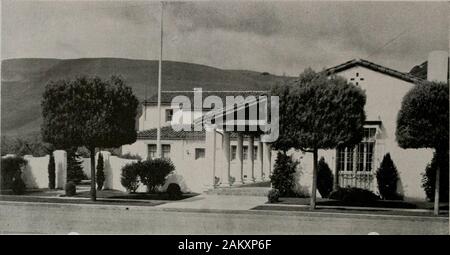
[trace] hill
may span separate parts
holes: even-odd
[[[1,100],[1,135],[23,136],[32,133],[39,132],[42,121],[40,103],[45,86],[49,81],[63,79],[72,79],[80,75],[97,76],[107,79],[112,75],[121,75],[128,85],[132,87],[135,94],[140,100],[144,99],[147,91],[148,97],[156,93],[158,74],[158,61],[150,60],[140,60],[113,58],[88,58],[84,59],[8,59],[2,61]],[[288,78],[272,75],[268,73],[262,73],[244,70],[225,70],[203,65],[182,62],[164,61],[163,66],[162,84],[163,90],[191,90],[197,87],[203,88],[203,90],[265,90],[278,83]]]

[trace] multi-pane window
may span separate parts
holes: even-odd
[[[237,151],[237,147],[236,145],[232,145],[231,148],[231,160],[235,160],[236,159]]]
[[[156,144],[148,144],[148,159],[153,159],[157,157],[157,148]]]
[[[198,159],[205,158],[205,148],[195,148],[195,157],[196,161]]]
[[[168,122],[172,121],[173,113],[173,109],[166,109],[165,112],[165,121]]]
[[[232,145],[231,148],[231,160],[235,160],[237,157],[237,147],[236,145]],[[244,147],[243,145],[243,160],[247,160],[249,155],[249,148],[246,144]],[[254,149],[254,156],[256,159],[256,156],[257,150]],[[257,147],[253,147],[255,148]]]
[[[253,149],[254,147],[253,154],[253,159],[257,159],[258,147],[259,146],[254,146]]]
[[[166,144],[164,145],[162,145],[162,158],[170,158],[170,145]]]
[[[243,146],[243,160],[247,160],[248,156],[248,146]]]
[[[354,171],[354,164],[356,164],[356,171],[372,171],[373,167],[373,160],[374,154],[375,140],[376,128],[364,128],[364,136],[363,141],[354,147],[347,147],[345,148],[341,147],[337,149],[337,171]]]

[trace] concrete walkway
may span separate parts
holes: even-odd
[[[267,197],[257,196],[240,196],[226,195],[228,196],[214,195],[203,194],[190,198],[178,201],[169,202],[156,207],[163,208],[186,209],[196,209],[219,210],[248,210],[257,206],[263,204],[267,201]]]

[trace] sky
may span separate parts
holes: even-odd
[[[290,75],[297,75],[308,67],[318,70],[336,65],[355,58],[361,58],[402,71],[409,71],[412,67],[425,61],[430,50],[449,50],[449,20],[450,4],[446,2],[303,2],[296,1],[282,2],[254,1],[250,2],[223,1],[219,2],[169,2],[164,5],[164,40],[163,59],[168,60],[198,63],[225,69],[242,69]],[[159,59],[160,7],[159,2],[137,1],[31,1],[2,0],[1,13],[1,58],[58,58],[115,57],[137,59]]]

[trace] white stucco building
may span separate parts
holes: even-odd
[[[375,173],[384,155],[389,152],[400,174],[399,192],[407,198],[425,199],[425,193],[421,186],[421,175],[434,154],[431,149],[403,149],[398,146],[395,136],[397,115],[400,109],[403,97],[416,83],[421,82],[420,78],[360,59],[355,59],[325,70],[329,75],[335,74],[343,77],[365,91],[367,99],[365,107],[366,117],[365,136],[362,142],[354,147],[319,151],[319,158],[323,156],[335,175],[338,186],[353,186],[377,191]],[[270,144],[259,142],[259,136],[240,133],[223,132],[223,130],[193,131],[176,132],[169,126],[173,113],[170,107],[171,99],[181,92],[162,93],[161,122],[164,126],[161,131],[162,156],[171,158],[175,165],[178,174],[188,189],[197,192],[212,188],[214,183],[224,185],[236,184],[267,180],[273,166],[276,153],[271,151]],[[155,97],[143,103],[143,113],[139,120],[138,139],[134,144],[122,146],[122,153],[138,154],[143,158],[154,157],[156,152],[156,129],[158,114]],[[431,52],[428,61],[428,80],[448,81],[448,52]],[[293,157],[301,162],[299,170],[299,188],[310,192],[312,181],[312,157],[309,153],[293,152]],[[247,93],[221,92],[215,94],[222,98],[228,95],[259,95],[264,92]],[[203,114],[210,109],[194,109],[195,114]],[[184,114],[194,114],[187,110]],[[184,92],[189,98],[189,93]]]

